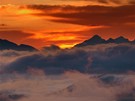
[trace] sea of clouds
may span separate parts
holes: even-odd
[[[85,73],[87,72],[96,73],[124,73],[130,71],[134,71],[135,69],[135,45],[129,44],[101,44],[103,45],[99,45],[84,47],[80,48],[64,49],[65,50],[60,49],[46,50],[35,52],[16,51],[10,50],[1,51],[0,54],[0,67],[1,71],[8,72],[12,72],[14,71],[22,73],[26,73],[28,69],[32,68],[33,69],[42,69],[47,74],[55,74],[53,73],[59,74],[65,72],[65,71],[74,70]]]
[[[44,49],[40,51],[36,52],[31,52],[8,50],[0,51],[0,101],[135,101],[135,82],[134,78],[135,78],[134,72],[135,68],[135,45],[127,44],[101,44],[103,45],[98,45],[79,48],[65,49],[58,49],[46,50]]]
[[[5,80],[1,80],[0,87],[0,101],[135,101],[135,82],[134,80],[135,76],[133,75],[106,75],[99,77],[99,75],[94,75],[84,74],[77,72],[73,71],[71,72],[67,72],[61,75],[52,75],[50,76],[33,74],[31,75],[21,75],[15,74],[5,75],[7,76],[2,75]],[[103,80],[103,79],[107,79],[109,78],[113,78],[113,80],[109,83]]]

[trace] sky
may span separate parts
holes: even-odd
[[[1,0],[0,3],[0,38],[2,39],[6,39],[14,42],[18,44],[22,44],[20,43],[31,45],[37,48],[42,48],[40,47],[48,46],[54,44],[59,46],[62,48],[68,48],[74,46],[74,45],[92,37],[93,35],[97,34],[106,39],[110,38],[115,38],[120,36],[124,36],[130,40],[134,40],[135,38],[135,11],[134,13],[135,5],[135,1],[133,0],[31,0]]]

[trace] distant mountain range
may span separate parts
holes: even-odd
[[[91,45],[103,44],[114,43],[118,44],[123,43],[128,43],[135,44],[135,40],[133,41],[129,41],[128,39],[121,36],[115,39],[110,38],[107,40],[104,39],[97,35],[94,35],[93,37],[85,41],[74,46],[75,47],[81,47]]]
[[[24,51],[37,51],[37,49],[31,46],[23,44],[18,45],[14,43],[7,40],[1,39],[0,40],[0,50],[7,50],[12,49],[10,50]]]
[[[113,43],[117,44],[124,43],[128,43],[135,44],[135,40],[133,41],[129,41],[128,39],[121,36],[115,39],[110,38],[107,40],[104,39],[98,35],[94,35],[93,37],[87,40],[85,40],[85,41],[74,46],[75,47],[82,47],[90,45],[106,44]],[[0,50],[7,50],[12,49],[10,50],[25,51],[37,51],[37,49],[29,45],[22,44],[18,45],[17,44],[7,40],[1,39],[0,40]],[[53,48],[53,50],[58,49],[58,46],[52,45],[54,46],[51,46],[45,49],[51,50],[50,49],[52,50]]]

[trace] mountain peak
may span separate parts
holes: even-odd
[[[84,42],[88,44],[94,44],[92,45],[97,44],[104,43],[106,41],[103,39],[98,35],[94,35],[93,37],[85,41]]]
[[[112,38],[109,38],[107,41],[107,43],[114,43],[116,41]]]
[[[90,39],[95,38],[100,38],[101,40],[101,36],[100,36],[97,34],[95,35]]]
[[[118,38],[115,39],[127,39],[125,37],[121,36],[118,37]]]
[[[75,45],[75,47],[81,47],[91,45],[104,44],[113,43],[117,44],[124,43],[130,43],[132,42],[130,41],[126,38],[122,36],[119,37],[115,39],[109,38],[108,40],[102,39],[103,38],[98,35],[94,35],[93,37],[87,40],[86,40],[83,42],[79,44]],[[135,43],[135,41],[134,41],[131,43]]]
[[[126,38],[122,36],[119,37],[115,39],[115,43],[126,43],[130,41]]]
[[[32,51],[36,51],[38,50],[33,47],[29,45],[24,44],[20,44],[18,47],[18,50],[21,51],[27,51],[25,50]]]
[[[8,50],[12,49],[10,50],[24,51],[36,51],[38,50],[33,47],[28,45],[23,44],[19,45],[17,45],[17,44],[4,39],[0,39],[0,50]]]
[[[90,39],[102,39],[99,35],[95,35]]]
[[[105,40],[103,39],[98,35],[94,35],[93,37],[79,44],[75,45],[75,47],[80,47],[90,45],[102,44],[105,43]]]

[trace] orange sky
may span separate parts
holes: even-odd
[[[135,3],[134,0],[122,0],[124,1],[118,0],[79,0],[81,1],[75,0],[40,0],[42,1],[37,0],[33,0],[33,3],[30,2],[30,0],[21,0],[23,1],[15,0],[1,0],[0,7],[0,38],[7,39],[14,42],[18,43],[18,44],[22,43],[31,45],[35,47],[39,48],[53,44],[55,44],[63,48],[71,47],[76,44],[85,40],[92,37],[93,35],[98,34],[102,36],[102,37],[106,39],[110,37],[115,38],[119,36],[124,36],[130,39],[131,40],[135,39],[135,15],[134,11],[135,7]]]

